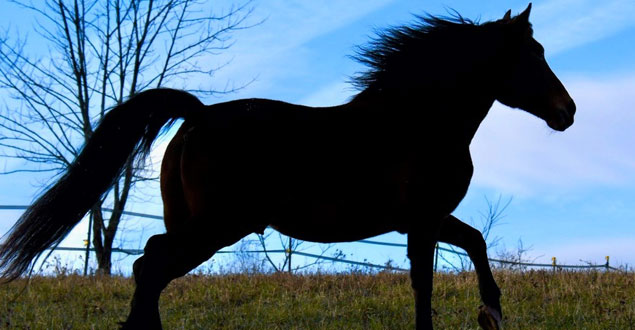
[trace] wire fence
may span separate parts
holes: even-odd
[[[386,265],[350,260],[340,257],[332,257],[305,252],[288,248],[282,249],[242,250],[238,251],[234,250],[220,250],[215,253],[220,254],[237,254],[241,253],[254,254],[285,254],[289,258],[293,255],[301,256],[338,263],[384,270],[407,272],[409,269],[401,268],[390,265]],[[490,263],[501,266],[541,268],[550,268],[554,270],[567,269],[595,269],[616,270],[620,271],[621,269],[611,266],[609,262],[610,258],[606,255],[606,262],[603,264],[571,265],[573,264],[558,264],[556,257],[552,257],[552,263],[535,263],[492,258],[488,258]],[[408,244],[369,240],[365,239],[356,241],[356,243],[394,247],[402,248],[406,248]],[[163,220],[163,216],[135,212],[123,211],[123,215],[159,220]],[[467,253],[458,251],[440,246],[437,244],[435,253],[443,252],[452,254],[461,257],[470,257]],[[94,248],[84,247],[63,247],[57,246],[54,250],[59,251],[84,252],[90,251],[94,252]],[[112,248],[112,252],[130,255],[141,255],[145,251],[137,249]],[[25,205],[0,205],[0,210],[24,210],[29,207]],[[102,209],[107,212],[112,212],[112,209],[104,208]],[[435,271],[438,262],[435,257]]]

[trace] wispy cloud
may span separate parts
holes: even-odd
[[[635,2],[631,0],[608,0],[604,1],[590,0],[553,0],[541,3],[532,10],[532,20],[535,30],[536,38],[542,42],[548,54],[555,54],[577,46],[602,39],[628,27],[635,25]]]
[[[635,75],[626,77],[586,78],[573,78],[565,83],[578,106],[575,124],[564,133],[553,133],[546,126],[543,121],[521,111],[510,109],[499,104],[495,105],[481,127],[472,145],[475,168],[475,184],[519,195],[541,193],[548,189],[575,189],[597,185],[612,186],[634,185],[635,181],[635,154],[632,149],[635,138],[635,100],[631,96],[631,91],[635,90]]]
[[[236,42],[229,51],[213,58],[214,61],[226,62],[231,60],[231,64],[218,72],[214,80],[219,82],[230,81],[238,84],[257,79],[256,83],[249,86],[248,92],[249,96],[257,95],[270,88],[275,79],[281,77],[289,78],[302,74],[310,74],[310,63],[305,63],[307,49],[303,47],[309,41],[337,30],[386,5],[395,0],[361,0],[321,2],[292,0],[258,1],[253,20],[265,19],[262,24],[234,35]],[[232,98],[245,96],[240,93],[232,95]]]

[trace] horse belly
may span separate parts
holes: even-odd
[[[392,219],[389,205],[380,202],[370,203],[347,203],[325,200],[311,200],[309,201],[298,201],[292,204],[287,204],[282,211],[275,216],[270,224],[276,230],[286,235],[302,240],[325,243],[352,241],[358,240],[397,230],[394,219]]]
[[[387,233],[395,230],[388,226],[382,229],[381,227],[365,228],[361,228],[358,226],[350,226],[339,224],[327,224],[322,223],[312,226],[311,230],[306,230],[305,228],[287,224],[272,224],[271,227],[284,235],[306,241],[321,243],[327,243],[350,242],[356,241]]]

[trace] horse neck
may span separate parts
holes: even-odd
[[[396,64],[392,69],[377,75],[377,80],[368,84],[367,88],[355,97],[351,103],[358,103],[377,112],[384,112],[387,117],[394,116],[414,125],[413,130],[423,127],[431,131],[428,135],[438,135],[446,141],[450,140],[469,145],[481,123],[487,114],[495,99],[494,94],[499,76],[501,51],[501,41],[490,28],[466,25],[458,32],[431,38],[425,48],[432,51],[418,53],[415,63]],[[410,62],[415,59],[406,57]]]
[[[368,89],[360,93],[349,103],[349,107],[356,108],[361,111],[381,114],[387,120],[395,120],[403,123],[404,129],[411,129],[420,135],[435,136],[442,138],[449,143],[455,143],[469,145],[481,123],[487,114],[494,101],[494,97],[480,87],[468,88],[461,87],[445,89],[430,84],[429,88],[424,88],[419,91],[409,91],[405,88],[395,88],[393,92],[384,90],[380,91]]]

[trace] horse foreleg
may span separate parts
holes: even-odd
[[[133,268],[136,283],[136,287],[131,304],[130,314],[125,322],[121,324],[122,329],[162,329],[159,311],[159,297],[163,289],[174,279],[184,275],[211,257],[215,252],[224,247],[232,244],[253,231],[234,228],[225,228],[196,225],[197,221],[193,221],[191,226],[178,231],[152,236],[148,241],[144,249],[144,255],[135,261]]]
[[[434,251],[437,239],[438,225],[408,233],[408,244],[407,251],[411,264],[410,277],[415,299],[415,322],[417,330],[433,330],[432,317],[431,299],[433,283],[433,269]]]
[[[488,261],[486,243],[479,231],[461,221],[451,215],[444,219],[439,236],[439,241],[451,244],[459,247],[463,249],[467,252],[475,267],[478,278],[480,295],[484,305],[480,307],[478,319],[480,325],[483,329],[490,330],[496,330],[500,328],[500,323],[502,319],[502,314],[500,302],[500,290],[493,277]]]

